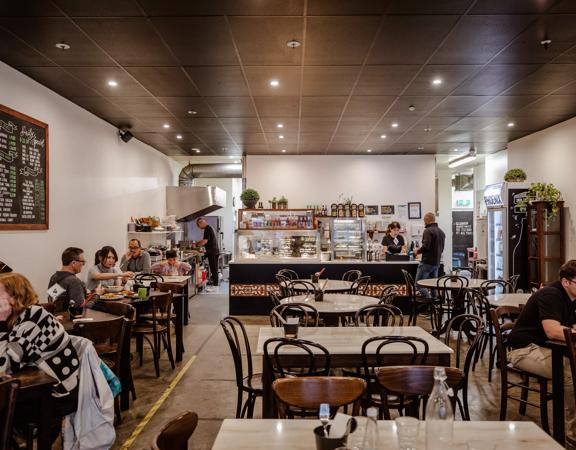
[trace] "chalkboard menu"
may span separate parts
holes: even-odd
[[[49,210],[48,205],[48,163],[49,159],[48,142],[48,125],[0,104],[0,230],[35,230],[48,229]]]
[[[468,266],[467,255],[467,248],[473,248],[473,232],[474,212],[471,210],[465,210],[463,211],[452,211],[452,235],[453,257],[453,266],[456,267]],[[454,263],[458,260],[458,264]]]

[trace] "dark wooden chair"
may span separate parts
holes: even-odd
[[[273,307],[279,306],[281,304],[280,300],[282,300],[273,292],[269,292],[270,299],[272,300]]]
[[[292,280],[287,283],[286,290],[288,296],[295,296],[299,295],[314,296],[316,291],[315,285],[309,281],[305,280],[295,280],[297,281]]]
[[[483,359],[487,348],[489,352],[488,373],[488,381],[492,382],[492,372],[495,366],[496,360],[495,334],[490,313],[491,306],[482,289],[469,291],[469,299],[473,314],[480,317],[484,320],[485,326],[483,334],[480,339],[479,347],[474,359],[473,371],[475,369],[476,365],[480,359]]]
[[[264,357],[267,364],[271,364],[270,368],[276,378],[314,376],[327,376],[330,372],[330,353],[324,346],[307,340],[283,338],[271,338],[264,342],[263,349]],[[306,364],[301,364],[296,368],[290,367],[290,364],[286,365],[282,360],[282,351],[287,350],[294,352],[298,352],[299,356],[303,356],[306,360]]]
[[[444,314],[446,315],[448,320],[452,319],[454,307],[456,302],[463,302],[467,307],[467,288],[469,283],[467,277],[456,275],[446,275],[438,278],[436,285],[438,288],[437,293],[437,297],[439,301],[436,307],[436,330],[440,330],[442,327]]]
[[[436,307],[440,302],[438,299],[421,296],[416,289],[415,283],[414,279],[410,273],[404,269],[401,269],[405,281],[406,289],[406,295],[411,303],[412,307],[408,324],[415,326],[417,318],[420,312],[427,309],[430,315],[430,319],[432,330],[436,330],[436,322],[435,318],[436,314]]]
[[[171,320],[166,320],[167,317],[171,317],[172,299],[172,293],[168,292],[160,295],[155,295],[150,298],[151,306],[151,320],[134,324],[132,333],[137,338],[137,347],[140,357],[140,367],[143,362],[143,338],[148,342],[152,350],[156,376],[160,377],[160,369],[159,365],[162,342],[167,350],[172,369],[176,368],[175,367],[170,335]]]
[[[313,415],[317,417],[321,403],[329,403],[332,417],[340,407],[352,406],[352,415],[358,415],[360,407],[360,402],[366,387],[365,381],[359,378],[326,376],[314,376],[302,378],[284,378],[275,380],[271,386],[278,406],[279,417],[291,419],[298,416],[304,417]]]
[[[278,315],[282,317],[285,320],[290,317],[297,317],[298,319],[299,326],[306,327],[310,326],[315,327],[319,325],[319,312],[315,307],[307,303],[285,303],[274,307],[270,313],[270,322],[272,327],[281,327],[282,325],[278,317]]]
[[[374,326],[378,327],[391,326],[404,326],[404,319],[402,311],[398,308],[389,304],[376,304],[374,305],[368,305],[359,309],[356,313],[354,320],[355,326]]]
[[[390,420],[390,408],[388,404],[389,395],[397,397],[400,405],[404,405],[405,414],[416,417],[425,418],[421,406],[425,403],[433,388],[434,384],[434,366],[412,365],[407,366],[398,366],[382,367],[377,370],[377,380],[380,387],[386,395],[383,396],[384,405],[384,418]],[[453,388],[454,396],[450,398],[454,409],[458,391],[463,387],[465,379],[464,372],[460,369],[449,367],[445,369],[447,377],[446,382],[449,388]]]
[[[517,285],[520,275],[518,274],[513,274],[515,275],[511,275],[507,281],[510,286],[512,290],[511,292],[516,292],[517,290]]]
[[[295,280],[300,279],[300,276],[298,274],[298,273],[291,269],[282,269],[277,272],[278,275],[281,275],[286,277],[290,280]]]
[[[188,450],[188,441],[196,428],[198,423],[198,414],[188,411],[172,419],[162,427],[161,431],[155,436],[151,444],[152,450]]]
[[[363,276],[359,278],[355,280],[354,280],[348,292],[350,294],[361,295],[365,295],[367,290],[370,283],[371,277],[369,276]]]
[[[465,378],[462,390],[462,399],[457,398],[457,403],[463,420],[470,420],[468,400],[468,380],[470,370],[480,346],[485,327],[483,319],[479,316],[468,314],[464,314],[453,317],[448,323],[444,339],[444,343],[453,348],[455,358],[453,367],[460,368],[463,370]]]
[[[503,280],[488,280],[481,283],[481,288],[482,292],[486,295],[502,293],[514,293],[515,291],[513,285],[507,281]]]
[[[285,298],[285,297],[289,296],[288,289],[288,284],[290,283],[291,279],[285,276],[280,274],[276,274],[275,277],[279,286],[281,298]]]
[[[570,362],[571,373],[572,377],[573,388],[573,392],[576,392],[576,333],[574,333],[572,329],[568,328],[564,328],[564,335],[567,348],[567,356]],[[566,435],[567,448],[572,448],[576,447],[576,443],[573,438],[568,435]]]
[[[379,296],[379,304],[383,304],[392,305],[397,296],[399,295],[396,286],[387,286],[383,288]]]
[[[21,383],[17,380],[8,380],[0,382],[0,450],[12,450],[12,426],[18,391]]]
[[[255,404],[256,398],[263,396],[262,383],[262,374],[253,372],[252,354],[248,337],[244,326],[240,320],[234,317],[229,316],[219,322],[224,332],[231,350],[235,368],[236,383],[237,389],[237,397],[236,418],[252,418]],[[243,404],[243,395],[245,391],[248,395],[247,401]]]
[[[490,310],[491,318],[495,333],[498,365],[500,371],[501,379],[500,412],[500,420],[506,420],[507,408],[507,400],[510,399],[520,402],[519,413],[525,415],[527,405],[529,405],[540,408],[541,427],[544,431],[549,432],[548,415],[547,403],[552,397],[551,393],[548,393],[548,379],[544,377],[522,370],[513,366],[507,359],[508,347],[506,343],[506,333],[510,331],[513,327],[515,322],[521,311],[521,307],[504,306]],[[531,403],[528,399],[528,391],[539,393],[539,404]],[[521,388],[521,393],[520,397],[515,397],[508,392],[515,388]],[[531,379],[535,380],[540,388],[534,388],[530,386]]]
[[[362,277],[362,273],[360,270],[356,270],[352,269],[345,272],[342,276],[342,280],[352,282],[356,280],[361,277]]]

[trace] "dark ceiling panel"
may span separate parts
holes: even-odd
[[[384,18],[383,25],[367,63],[373,65],[380,64],[424,64],[458,19],[456,15],[448,16],[388,16]]]
[[[302,98],[302,118],[311,117],[339,117],[342,113],[342,111],[346,103],[347,97],[341,96],[332,96],[320,97],[311,96]]]
[[[276,133],[265,133],[266,139],[269,144],[281,145],[288,144],[297,144],[298,138],[297,132],[278,132]]]
[[[480,130],[485,128],[497,121],[504,122],[496,117],[469,117],[460,120],[450,126],[446,128],[446,131],[457,131],[461,130],[468,131]]]
[[[68,67],[66,70],[87,85],[91,87],[104,95],[111,97],[140,96],[145,96],[149,94],[146,90],[137,80],[132,77],[121,68],[117,67]],[[117,86],[113,87],[109,86],[108,82],[113,80],[117,82]]]
[[[200,97],[174,96],[176,97],[158,97],[158,99],[176,118],[205,117],[215,117],[205,100]]]
[[[549,8],[555,4],[559,0],[524,0],[520,1],[514,0],[477,0],[469,13],[474,14],[536,14],[545,13]]]
[[[109,99],[98,96],[99,97],[72,97],[70,100],[96,115],[108,119],[124,118],[128,115],[122,109],[112,103]]]
[[[127,69],[132,76],[140,81],[143,86],[155,96],[195,96],[199,95],[198,91],[182,69],[179,67],[129,67]]]
[[[252,96],[296,96],[300,95],[301,88],[300,84],[301,76],[301,71],[300,67],[292,66],[252,66],[244,68]],[[279,86],[275,87],[270,85],[271,80],[275,80],[279,81]]]
[[[35,80],[65,97],[93,96],[97,96],[98,93],[60,67],[22,67],[21,71]]]
[[[207,103],[218,117],[256,117],[256,112],[251,97],[204,97]]]
[[[461,14],[465,12],[469,6],[475,0],[446,0],[440,1],[418,0],[393,0],[388,10],[389,13],[394,14]]]
[[[360,66],[305,66],[304,70],[303,91],[303,96],[332,96],[349,95],[358,74],[360,70]]]
[[[143,12],[138,5],[137,0],[100,0],[96,1],[90,0],[51,0],[57,5],[68,15],[74,17],[119,17],[142,16]],[[45,1],[41,3],[49,3],[51,2]]]
[[[287,17],[230,17],[230,24],[235,41],[238,47],[241,60],[244,65],[301,65],[302,47],[292,48],[287,46],[287,42],[294,39],[301,42],[303,33],[303,18]]]
[[[386,112],[395,99],[393,96],[352,96],[345,110],[344,117],[380,117]]]
[[[44,18],[10,19],[0,19],[0,25],[8,29],[25,41],[31,46],[61,66],[110,66],[115,65],[112,59],[103,52],[94,44],[66,18]],[[70,50],[63,51],[54,46],[61,41],[71,46]]]
[[[299,105],[298,97],[255,97],[256,108],[260,117],[298,117]]]
[[[446,100],[439,104],[430,114],[432,116],[465,116],[473,112],[491,99],[493,97],[487,96],[451,96],[446,98]]]
[[[303,118],[301,121],[301,125],[300,130],[302,134],[309,133],[332,133],[335,129],[338,122],[337,118],[329,118],[318,117],[314,118]]]
[[[467,78],[473,75],[480,67],[473,65],[426,65],[404,92],[408,95],[447,95],[463,82]],[[441,80],[441,84],[437,85],[432,83],[437,79]]]
[[[195,84],[198,88],[202,96],[244,96],[248,95],[248,90],[242,73],[240,67],[236,66],[220,67],[187,67],[186,69]]]
[[[364,67],[359,82],[354,91],[354,95],[397,95],[402,91],[419,69],[419,66],[413,65],[388,65],[386,66],[368,66]]]
[[[275,118],[264,118],[261,120],[263,128],[265,132],[293,132],[298,130],[298,122],[299,122],[297,118],[281,118],[277,117]],[[280,123],[283,127],[277,127]]]
[[[264,134],[265,133],[231,133],[231,137],[235,140],[237,144],[243,146],[255,144],[266,144],[266,140]]]
[[[152,22],[182,65],[233,65],[238,63],[228,25],[223,17],[170,17],[166,18],[153,18]]]
[[[505,91],[504,95],[530,95],[539,94],[543,95],[551,93],[555,90],[561,88],[572,81],[576,80],[576,64],[548,64],[536,71]]]
[[[455,95],[496,95],[508,88],[525,77],[537,70],[541,66],[537,64],[524,65],[518,64],[501,64],[497,65],[488,65],[472,78],[462,83],[458,87],[453,93]]]
[[[571,115],[576,109],[576,95],[553,95],[547,96],[515,112],[515,115],[524,117],[529,116],[536,117],[559,116],[566,117]]]
[[[434,56],[431,61],[432,64],[483,64],[487,62],[507,45],[511,42],[513,38],[517,35],[534,20],[536,16],[526,15],[489,15],[484,16],[464,16],[456,26],[444,44]]]
[[[101,19],[79,19],[75,22],[109,54],[117,61],[124,66],[174,66],[179,64],[157,34],[148,20],[143,18],[125,18],[117,19],[103,18]]]
[[[416,96],[404,95],[399,97],[389,110],[389,114],[398,115],[409,114],[415,116],[424,116],[438,104],[444,97],[440,96]],[[413,111],[410,107],[414,107]]]
[[[556,91],[555,90],[555,94],[560,95],[565,95],[576,94],[576,82],[573,82],[566,85],[562,88]]]
[[[55,64],[48,59],[41,53],[28,45],[24,42],[16,37],[10,32],[1,28],[0,29],[0,60],[14,67],[31,66],[54,66]]]
[[[538,99],[540,97],[532,95],[534,96],[499,96],[494,98],[469,114],[472,116],[503,116],[505,117],[514,113],[514,112]]]
[[[347,17],[311,17],[307,19],[305,63],[309,65],[347,65],[362,64],[373,40],[380,21],[380,17],[345,16]]]
[[[168,140],[172,139],[177,134],[185,133],[189,131],[185,125],[181,122],[172,117],[168,116],[161,118],[142,118],[141,121],[147,128],[147,131],[161,134]],[[170,128],[164,128],[166,124],[170,125]]]
[[[46,1],[30,0],[21,0],[17,1],[0,1],[0,17],[51,17],[62,16],[62,14],[56,6],[50,2]]]
[[[259,121],[255,118],[222,118],[221,121],[222,125],[227,129],[229,133],[259,133],[263,131]]]
[[[178,0],[167,1],[149,0],[138,0],[148,14],[154,16],[175,16],[198,15],[303,15],[303,10],[304,0],[220,0],[200,1]]]
[[[167,117],[171,114],[153,97],[148,96],[144,97],[121,97],[109,98],[113,103],[129,114],[137,118],[156,117]]]
[[[309,16],[328,16],[351,15],[380,15],[386,12],[386,11],[391,0],[357,0],[353,1],[347,0],[309,0],[307,4],[308,8],[307,12]]]
[[[196,132],[201,132],[216,133],[225,134],[225,130],[221,123],[219,119],[215,118],[190,118],[188,119],[181,119],[181,122],[188,127],[191,131]]]

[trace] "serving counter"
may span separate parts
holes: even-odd
[[[295,271],[303,278],[309,278],[312,274],[325,268],[322,278],[340,279],[346,271],[355,269],[371,277],[371,282],[365,295],[378,296],[383,288],[390,285],[396,286],[401,294],[405,292],[405,284],[401,269],[406,269],[414,278],[419,261],[378,261],[366,262],[341,260],[322,262],[315,260],[296,259],[292,260],[282,260],[278,259],[273,261],[242,259],[229,262],[229,313],[233,315],[260,314],[268,315],[272,307],[272,302],[269,296],[271,292],[281,294],[275,276],[280,269],[291,269]]]

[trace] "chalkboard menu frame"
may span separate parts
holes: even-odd
[[[44,139],[45,149],[44,153],[42,156],[42,162],[41,166],[44,167],[44,175],[42,178],[44,182],[44,193],[45,215],[44,221],[36,223],[18,223],[18,222],[6,224],[0,223],[0,231],[15,230],[49,230],[49,126],[45,123],[19,112],[4,105],[0,104],[0,111],[12,117],[16,121],[23,121],[42,129],[44,133],[42,137]]]

